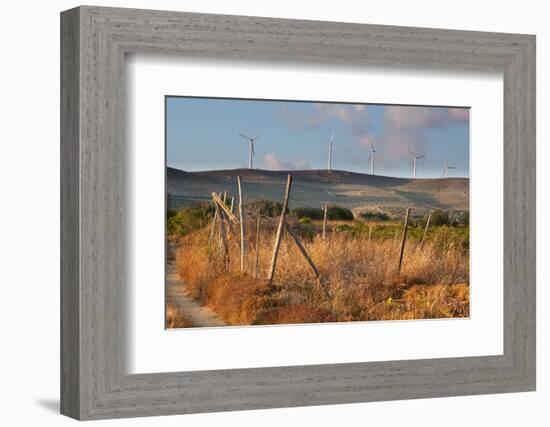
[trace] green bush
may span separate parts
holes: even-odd
[[[386,221],[390,220],[390,216],[387,214],[382,212],[368,211],[367,211],[362,213],[361,214],[362,217],[368,220],[373,220]]]
[[[328,207],[327,215],[329,220],[335,220],[352,221],[354,218],[352,211],[349,209],[335,205],[332,205]]]
[[[278,216],[282,213],[283,203],[270,200],[262,199],[251,202],[247,204],[247,209],[255,213],[259,211],[260,215],[270,217]]]
[[[301,208],[296,208],[291,211],[291,214],[295,216],[299,219],[305,218],[309,218],[311,220],[319,220],[323,219],[323,209],[318,208],[304,207],[299,207]]]
[[[311,219],[308,217],[303,217],[299,219],[299,223],[302,224],[309,224],[311,223]]]
[[[167,231],[168,235],[185,235],[192,231],[202,228],[208,224],[213,215],[213,208],[211,204],[204,203],[206,204],[199,204],[178,210],[173,210],[171,209],[167,211]]]
[[[448,212],[441,210],[435,210],[432,214],[430,225],[437,226],[450,225],[450,217]]]

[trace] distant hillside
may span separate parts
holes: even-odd
[[[195,172],[187,172],[172,168],[167,168],[167,191],[179,205],[187,205],[202,200],[209,200],[211,192],[222,192],[227,190],[229,194],[236,194],[236,177],[241,175],[244,196],[247,201],[260,199],[283,200],[287,174],[292,174],[293,180],[290,202],[291,207],[317,207],[323,204],[336,204],[350,208],[356,213],[366,210],[380,210],[389,212],[397,208],[412,207],[423,211],[431,209],[462,210],[469,210],[469,179],[463,178],[417,179],[416,180],[381,176],[334,170],[273,171],[254,169],[219,170]]]

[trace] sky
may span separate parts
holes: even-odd
[[[400,177],[412,177],[412,160],[408,150],[427,157],[417,160],[417,178],[442,178],[445,162],[457,169],[449,170],[448,177],[469,177],[469,109],[443,107],[284,101],[178,97],[166,97],[166,142],[168,166],[188,171],[247,168],[249,160],[249,142],[238,134],[253,135],[262,132],[255,142],[254,168],[273,170],[327,169],[329,140],[334,132],[332,169],[370,173],[370,158],[372,143],[375,148],[375,174]]]

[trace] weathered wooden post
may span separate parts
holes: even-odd
[[[326,238],[327,217],[328,206],[329,205],[325,204],[323,210],[323,222],[322,235],[322,239],[325,240]]]
[[[220,212],[224,212],[228,219],[235,224],[239,224],[239,220],[237,218],[230,210],[225,204],[219,195],[213,192],[212,195],[213,200],[215,201],[220,209]]]
[[[238,194],[238,209],[239,213],[240,233],[240,268],[241,272],[245,272],[245,238],[244,221],[243,202],[242,193],[241,180],[240,176],[237,176]]]
[[[254,272],[254,276],[257,280],[258,278],[259,256],[260,246],[260,219],[261,219],[260,215],[260,211],[258,210],[256,222],[256,228],[255,257]]]
[[[432,212],[430,212],[428,217],[421,241],[420,248],[421,249],[423,247],[429,226],[432,214]]]
[[[372,224],[369,224],[369,233],[368,240],[370,243],[372,236]]]
[[[285,219],[286,213],[288,206],[289,196],[291,188],[292,180],[292,176],[289,174],[287,178],[287,182],[283,205],[279,223],[276,235],[270,267],[268,274],[268,280],[270,283],[273,279],[275,271],[277,259],[280,247],[282,237],[284,230]]]
[[[233,197],[231,197],[230,209],[231,213],[234,213],[234,202],[235,198]]]
[[[229,263],[229,251],[228,247],[226,230],[223,223],[224,223],[224,218],[222,210],[221,211],[218,203],[215,204],[215,205],[219,220],[220,224],[220,235],[222,244],[224,259],[224,265],[227,269],[227,267]]]
[[[407,208],[402,239],[400,251],[399,262],[397,272],[397,274],[400,274],[402,263],[404,252],[405,245],[407,234],[409,217],[410,213],[410,208]]]
[[[219,218],[219,210],[217,206],[217,204],[214,198],[213,199],[214,207],[215,209],[213,218],[211,226],[210,237],[210,241],[213,239],[216,226],[217,223]]]
[[[314,273],[317,279],[319,279],[320,275],[313,261],[300,241],[299,237],[293,232],[289,226],[285,224],[286,231],[290,235],[302,254],[310,266]]]

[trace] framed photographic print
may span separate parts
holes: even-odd
[[[94,7],[84,6],[61,13],[62,60],[61,137],[62,167],[62,328],[61,393],[62,413],[81,420],[522,391],[535,389],[535,36]]]

